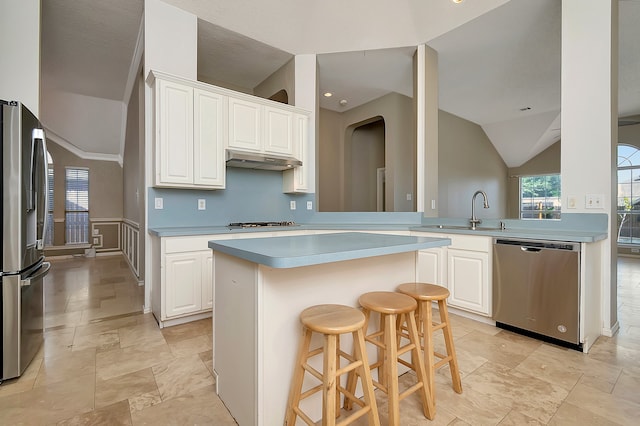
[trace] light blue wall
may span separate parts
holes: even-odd
[[[342,213],[315,212],[315,194],[282,194],[282,172],[229,168],[226,172],[226,189],[214,191],[152,188],[148,188],[148,228],[155,228],[190,226],[222,226],[234,222],[265,221],[293,221],[297,223],[392,224],[420,224],[422,214],[414,212],[382,213],[369,212],[361,213],[354,212]],[[156,196],[163,198],[163,210],[156,210],[154,206]],[[201,211],[197,210],[198,199],[206,199],[206,210]],[[289,210],[292,199],[296,201],[296,210]],[[307,201],[313,202],[313,210],[306,210]]]
[[[148,188],[149,213],[147,225],[151,228],[174,226],[209,226],[226,225],[231,222],[264,221],[286,221],[307,222],[306,218],[313,212],[306,210],[306,201],[312,201],[315,209],[315,194],[282,194],[282,172],[227,168],[226,189],[209,191],[199,190]],[[163,210],[154,209],[154,200],[157,196],[163,198]],[[197,210],[198,199],[206,199],[206,210],[202,211]],[[295,212],[289,209],[290,200],[296,200],[297,206]]]

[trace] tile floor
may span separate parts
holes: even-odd
[[[159,330],[151,314],[141,314],[143,289],[136,284],[122,256],[110,256],[91,259],[54,260],[52,271],[47,281],[45,344],[23,376],[0,385],[0,425],[20,424],[31,425],[164,425],[235,425],[234,421],[215,394],[211,358],[212,331],[210,319]],[[401,403],[402,425],[521,425],[526,424],[573,425],[632,425],[640,416],[640,261],[621,257],[619,261],[618,306],[621,331],[613,338],[600,337],[588,355],[547,344],[454,315],[452,320],[464,390],[460,396],[452,391],[447,367],[441,369],[437,377],[436,401],[437,415],[431,423],[423,417],[416,398],[410,397]],[[386,424],[385,399],[378,395],[382,424]],[[281,419],[273,419],[268,425],[281,425]],[[406,385],[412,378],[406,374],[401,380]]]

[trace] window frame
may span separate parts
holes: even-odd
[[[89,168],[73,166],[67,166],[65,169],[65,245],[89,244],[89,224],[90,210],[89,205],[90,179]],[[81,208],[69,210],[69,203],[82,207],[78,202],[84,201],[78,199],[77,194],[79,191],[76,190],[76,198],[70,200],[69,196],[71,191],[69,185],[69,171],[74,171],[86,173],[86,208]],[[77,221],[72,221],[68,218],[73,214],[83,217],[86,215],[86,220],[81,220],[78,226]],[[70,225],[75,222],[77,223],[72,229]],[[78,178],[74,180],[80,181]]]

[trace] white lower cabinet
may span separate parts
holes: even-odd
[[[448,280],[448,288],[450,292],[450,296],[448,301],[449,305],[472,311],[486,315],[490,315],[489,290],[490,286],[489,279],[489,257],[488,253],[450,248],[447,250]]]
[[[454,234],[440,234],[412,232],[412,235],[431,237],[443,237],[452,239],[451,246],[419,250],[416,268],[417,279],[421,282],[426,282],[446,286],[451,293],[447,303],[450,306],[485,316],[491,316],[491,243],[491,237]]]
[[[210,278],[211,272],[206,271],[207,259],[207,252],[187,252],[189,253],[167,254],[165,258],[165,283],[171,283],[176,285],[165,285],[165,297],[164,301],[166,318],[170,318],[174,317],[198,312],[205,308],[207,303],[202,296],[206,293],[210,294],[211,290],[206,289],[212,285]],[[209,277],[208,283],[206,278]]]

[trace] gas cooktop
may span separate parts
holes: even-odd
[[[282,221],[278,222],[239,222],[231,223],[227,226],[230,228],[241,228],[262,227],[275,227],[292,226],[296,226],[296,223],[292,221]]]

